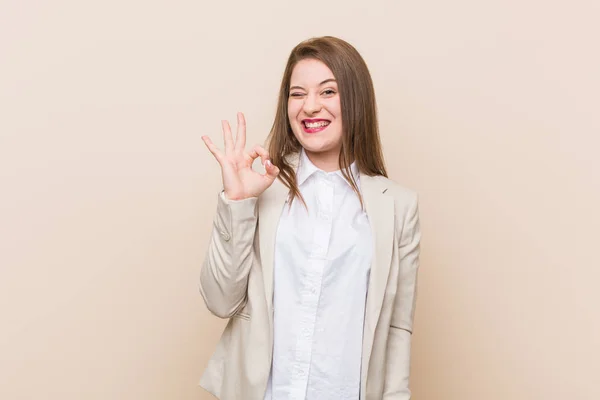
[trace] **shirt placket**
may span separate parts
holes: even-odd
[[[321,292],[323,274],[327,261],[327,257],[332,230],[333,214],[334,187],[331,181],[326,177],[319,176],[317,183],[316,197],[317,201],[316,214],[314,220],[314,231],[311,243],[311,251],[309,256],[304,278],[304,283],[301,290],[301,331],[297,333],[296,350],[293,377],[291,399],[305,400],[309,376],[312,351],[312,344],[316,321],[319,299]]]

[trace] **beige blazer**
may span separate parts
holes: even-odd
[[[201,386],[221,400],[263,400],[269,377],[273,352],[273,270],[275,237],[279,219],[288,195],[288,189],[277,179],[274,184],[258,198],[235,201],[227,201],[219,197],[212,235],[200,276],[200,291],[208,308],[215,316],[230,319],[200,381]],[[409,382],[411,333],[413,329],[420,237],[417,194],[381,176],[369,176],[360,174],[361,190],[374,238],[374,257],[372,262],[365,313],[361,373],[361,400],[410,400]]]

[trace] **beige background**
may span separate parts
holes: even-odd
[[[278,85],[289,50],[300,40],[322,34],[334,34],[354,43],[370,65],[377,91],[385,153],[392,178],[420,192],[424,237],[414,349],[413,389],[416,400],[600,399],[599,243],[600,221],[600,56],[598,50],[600,7],[598,1],[378,1],[230,2],[111,0],[91,2],[68,0],[40,1],[0,0],[0,399],[123,400],[209,399],[196,384],[224,324],[207,313],[197,291],[197,280],[220,185],[219,169],[199,139],[203,133],[219,139],[220,118],[234,119],[237,110],[246,112],[250,143],[264,141],[273,117]]]

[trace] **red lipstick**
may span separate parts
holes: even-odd
[[[302,122],[303,129],[305,133],[313,134],[324,130],[327,128],[331,121],[324,119],[303,119]]]

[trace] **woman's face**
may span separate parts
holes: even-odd
[[[331,71],[323,62],[313,59],[306,59],[298,62],[292,71],[288,102],[288,116],[291,127],[295,136],[314,162],[319,159],[337,160],[341,149],[343,131],[340,101],[337,84]]]

